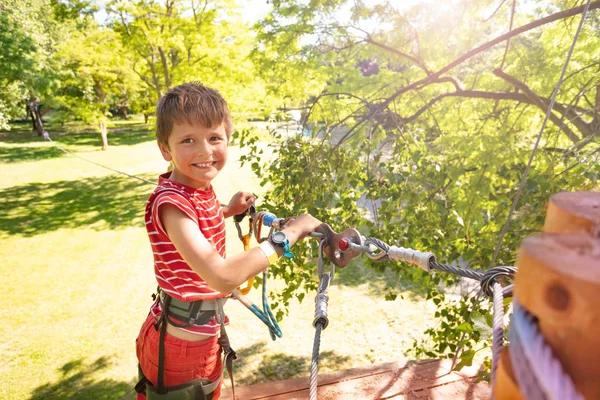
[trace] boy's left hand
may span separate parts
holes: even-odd
[[[244,212],[255,202],[256,198],[254,194],[247,192],[237,192],[231,199],[229,203],[227,212],[225,214],[226,217],[235,215],[240,214]]]

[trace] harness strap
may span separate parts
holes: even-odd
[[[227,370],[230,379],[233,399],[235,399],[235,387],[233,375],[233,361],[237,359],[237,355],[235,351],[231,348],[227,333],[223,324],[221,326],[221,333],[218,342],[223,352],[223,363]]]
[[[164,385],[164,361],[165,363],[164,344],[167,324],[169,304],[170,305],[171,296],[167,296],[166,300],[163,305],[163,311],[159,320],[156,324],[160,324],[159,351],[158,368],[158,372],[157,393],[162,394],[168,393]]]
[[[179,328],[186,328],[195,325],[205,325],[214,317],[219,309],[223,307],[227,300],[226,298],[211,300],[203,300],[191,302],[184,302],[172,297],[160,289],[160,300],[166,314],[167,321],[172,325]],[[168,300],[169,298],[169,305],[168,309],[164,306]]]
[[[233,397],[235,400],[235,390],[233,374],[233,360],[237,359],[237,353],[231,348],[224,324],[225,320],[224,305],[227,299],[217,299],[213,301],[199,301],[187,303],[175,299],[162,291],[159,294],[163,310],[161,316],[155,325],[156,330],[160,329],[159,344],[158,373],[156,393],[161,394],[165,394],[170,390],[175,390],[179,387],[164,386],[164,372],[165,354],[164,345],[167,323],[170,323],[177,327],[187,327],[192,325],[198,320],[193,316],[210,314],[210,318],[206,322],[214,317],[220,325],[220,335],[218,343],[223,353],[223,364],[227,369],[228,374],[230,378]],[[208,384],[199,384],[206,398],[211,398],[210,394],[215,390],[220,382],[222,377]],[[144,393],[148,384],[150,383],[139,368],[141,378],[135,387],[136,392],[140,393]],[[173,324],[169,314],[173,314],[187,320],[188,324]],[[172,312],[174,307],[186,312],[185,314],[179,314]],[[197,381],[206,381],[202,378]]]

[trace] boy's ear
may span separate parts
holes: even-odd
[[[172,160],[172,155],[171,157],[170,152],[167,145],[164,144],[159,142],[158,145],[159,148],[162,154],[164,159],[169,162]]]

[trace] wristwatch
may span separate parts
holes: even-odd
[[[288,258],[293,258],[294,254],[290,252],[290,244],[286,234],[280,231],[275,231],[277,232],[273,232],[270,238],[271,243],[275,246],[280,247],[284,249],[284,256]]]

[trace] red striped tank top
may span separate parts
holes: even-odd
[[[189,302],[199,300],[210,300],[228,296],[209,287],[205,281],[189,267],[170,240],[159,219],[159,207],[164,204],[174,205],[196,223],[201,232],[220,255],[225,259],[226,253],[226,247],[225,240],[226,236],[224,216],[212,186],[206,190],[200,190],[168,179],[170,172],[159,176],[158,186],[150,196],[146,205],[145,222],[154,258],[154,272],[160,288],[173,297],[179,300]],[[208,335],[217,335],[221,327],[213,319],[205,325],[198,326],[194,325],[183,330],[193,333]],[[158,301],[152,306],[151,311],[155,318],[159,318],[161,311]]]

